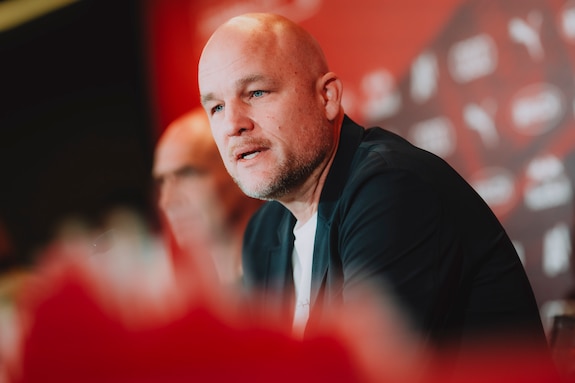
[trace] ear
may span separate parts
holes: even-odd
[[[332,72],[328,72],[319,79],[319,84],[323,98],[326,116],[329,120],[335,119],[340,113],[342,96],[343,86],[342,82],[336,74]]]

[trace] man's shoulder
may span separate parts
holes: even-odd
[[[450,167],[443,159],[432,153],[414,145],[405,138],[394,132],[378,127],[365,128],[365,133],[361,142],[355,154],[352,167],[358,168],[368,168],[387,172],[391,170],[414,171],[417,173],[432,171],[443,171]]]
[[[386,152],[384,151],[401,152],[421,152],[421,149],[415,146],[403,137],[393,132],[380,127],[371,127],[365,129],[365,133],[359,149]]]

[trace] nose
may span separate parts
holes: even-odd
[[[253,122],[249,115],[248,110],[249,106],[243,102],[238,101],[236,102],[228,102],[225,107],[225,131],[226,135],[231,136],[235,136],[240,135],[247,131],[253,130]]]

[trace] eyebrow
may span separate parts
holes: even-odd
[[[249,75],[239,79],[235,83],[235,89],[243,89],[248,85],[252,83],[264,80],[266,78],[260,74],[255,74],[253,75]],[[216,99],[214,93],[210,92],[204,95],[201,95],[201,104],[204,105],[212,100]]]
[[[204,94],[206,95],[201,95],[201,96],[200,100],[201,104],[205,106],[208,102],[213,100],[214,98],[215,100],[214,94],[210,92],[211,93]]]

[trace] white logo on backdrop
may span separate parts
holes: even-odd
[[[571,0],[564,4],[563,8],[558,18],[558,23],[557,23],[562,34],[566,39],[571,41],[575,40],[575,1]]]
[[[487,101],[481,105],[473,103],[466,104],[463,109],[463,119],[468,127],[470,129],[476,131],[479,135],[485,147],[490,149],[496,147],[499,142],[499,136],[495,125],[494,118],[496,107],[495,102]]]
[[[573,193],[571,184],[561,160],[555,156],[551,155],[536,157],[528,165],[526,171],[526,182],[524,194],[524,203],[530,210],[537,211],[567,204],[570,202]]]
[[[536,11],[531,11],[526,20],[524,20],[518,17],[514,17],[509,21],[508,28],[511,40],[525,46],[532,59],[537,60],[541,60],[544,56],[544,52],[540,37],[540,32],[543,18],[540,12]]]
[[[521,133],[529,135],[537,135],[542,134],[556,127],[559,121],[562,117],[565,111],[563,96],[559,88],[551,84],[545,83],[535,83],[527,86],[519,90],[513,97],[511,101],[511,114],[513,123],[516,130]]]
[[[471,81],[488,75],[494,72],[497,66],[498,59],[496,46],[491,36],[487,34],[480,34],[456,43],[449,49],[448,56],[448,68],[454,80],[460,83],[466,83]]]
[[[385,69],[379,69],[365,74],[360,83],[365,102],[362,112],[365,119],[369,121],[377,121],[393,115],[401,108],[401,96],[395,85],[395,78]]]
[[[564,223],[560,223],[549,230],[545,232],[543,239],[543,251],[542,264],[544,273],[549,277],[554,277],[558,275],[569,271],[571,249],[572,249],[570,236],[569,225]]]
[[[412,64],[411,69],[411,98],[417,103],[423,103],[430,99],[435,94],[437,90],[438,79],[439,75],[437,59],[436,55],[432,53],[423,53],[416,58]]]

